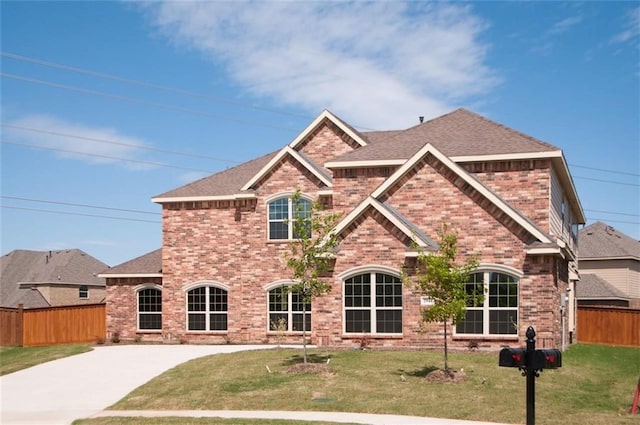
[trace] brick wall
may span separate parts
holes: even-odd
[[[156,341],[161,341],[161,334],[157,332],[139,332],[137,329],[137,299],[136,286],[144,284],[157,285],[162,285],[162,278],[107,278],[107,285],[106,290],[108,302],[106,304],[107,339],[112,339],[117,332],[120,339],[125,340],[132,340],[137,337],[143,340]],[[165,308],[163,305],[163,311],[166,311],[169,307]]]

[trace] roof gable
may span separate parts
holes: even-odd
[[[144,277],[162,277],[162,249],[158,249],[130,260],[103,271],[99,276],[107,278],[124,277],[131,277],[135,276]]]
[[[580,280],[576,286],[576,295],[577,299],[615,299],[628,300],[629,297],[623,292],[596,274],[583,274]]]

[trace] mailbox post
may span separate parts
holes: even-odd
[[[500,351],[499,362],[499,366],[504,367],[517,367],[526,378],[526,425],[535,425],[535,379],[543,369],[553,369],[561,367],[561,354],[560,350],[554,349],[535,349],[535,331],[533,327],[529,326],[526,332],[526,349],[522,348],[505,348]]]

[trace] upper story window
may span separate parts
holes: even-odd
[[[83,299],[87,299],[89,297],[89,293],[88,286],[86,285],[80,285],[79,288],[79,298]]]
[[[507,274],[493,271],[472,273],[466,285],[466,290],[468,297],[465,319],[456,326],[456,334],[491,335],[517,335],[518,329],[519,283],[517,278]]]
[[[296,239],[300,237],[295,230],[294,223],[296,219],[301,217],[307,219],[311,217],[312,202],[306,199],[300,198],[297,203],[292,202],[291,197],[281,197],[268,203],[268,240],[279,240]]]
[[[402,283],[399,277],[379,272],[366,272],[346,279],[343,286],[344,294],[344,333],[393,334],[402,334],[402,309],[403,303],[402,298]]]

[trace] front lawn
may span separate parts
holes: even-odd
[[[325,363],[329,360],[329,373],[315,374],[284,374],[289,366],[300,361],[300,351],[274,349],[212,356],[194,360],[170,370],[134,391],[110,408],[126,410],[306,410],[396,414],[513,423],[525,423],[525,380],[516,369],[498,368],[498,353],[455,353],[450,355],[450,365],[456,369],[464,369],[467,379],[460,383],[427,382],[424,377],[429,371],[442,366],[442,353],[437,351],[338,351],[316,350],[311,352],[311,361]],[[562,369],[543,372],[536,382],[536,419],[539,424],[586,424],[637,423],[637,419],[628,414],[640,372],[640,349],[585,345],[577,345],[564,352]]]
[[[87,344],[71,344],[69,345],[62,345],[35,347],[0,347],[0,376],[4,375],[42,363],[85,352],[90,351],[91,347]]]

